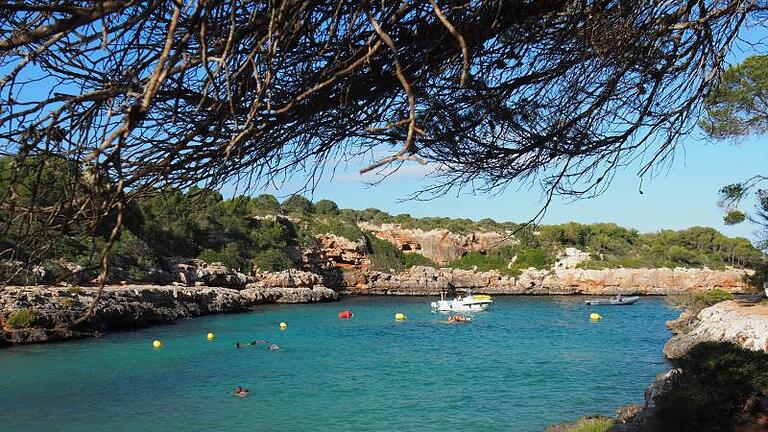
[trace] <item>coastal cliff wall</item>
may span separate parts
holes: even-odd
[[[526,270],[518,277],[506,276],[496,271],[482,272],[449,268],[414,267],[398,274],[378,272],[348,272],[344,274],[344,291],[351,294],[400,295],[435,295],[448,288],[470,288],[485,294],[554,295],[580,294],[591,295],[638,294],[645,295],[663,295],[705,291],[716,288],[735,293],[750,292],[751,286],[745,281],[748,271],[735,269],[727,270],[693,269],[680,268],[588,270],[584,269]]]
[[[6,287],[0,290],[0,344],[38,343],[92,336],[96,332],[144,327],[155,324],[172,322],[178,319],[203,315],[242,312],[255,305],[270,303],[304,303],[336,300],[339,296],[336,292],[322,285],[320,277],[312,273],[291,271],[258,275],[242,289],[198,286],[163,286],[141,285],[109,286],[105,288],[97,304],[91,319],[73,330],[73,323],[84,314],[96,296],[97,288],[39,286],[41,287]]]
[[[509,233],[488,231],[484,232],[474,232],[463,235],[453,233],[446,229],[436,229],[428,230],[403,228],[396,224],[377,224],[362,222],[357,225],[362,229],[370,232],[378,238],[390,242],[403,252],[420,254],[439,264],[445,264],[460,258],[468,252],[484,252],[492,248],[507,244],[516,244],[517,240]]]

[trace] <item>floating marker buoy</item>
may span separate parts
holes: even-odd
[[[279,324],[279,328],[282,330],[286,329],[287,327],[287,323],[283,322],[280,322]]]
[[[207,340],[210,340],[208,341],[215,339],[215,334],[213,332],[209,332],[208,334],[207,332]]]
[[[341,319],[349,319],[354,315],[351,311],[347,310],[346,310],[339,312],[338,317]]]
[[[602,316],[597,313],[591,313],[590,316],[590,320],[595,321],[602,319]]]
[[[402,313],[396,313],[395,316],[395,320],[397,321],[401,321],[406,320],[407,317]]]
[[[155,349],[159,349],[162,348],[162,342],[159,340],[154,340],[152,344]]]

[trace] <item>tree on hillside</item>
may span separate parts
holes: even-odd
[[[768,55],[756,55],[748,58],[741,63],[727,69],[717,84],[705,98],[706,117],[700,122],[703,130],[711,137],[720,140],[736,140],[743,139],[751,135],[762,135],[768,132]],[[738,224],[748,219],[764,228],[763,241],[768,240],[768,191],[760,188],[768,178],[762,174],[758,174],[746,180],[725,186],[719,192],[720,198],[718,205],[725,210],[724,223],[729,224]],[[752,192],[757,199],[756,210],[748,215],[737,207]]]
[[[0,155],[12,156],[8,186],[0,192],[0,211],[25,213],[28,226],[44,231],[54,220],[115,217],[106,252],[118,236],[127,206],[140,197],[166,187],[183,190],[198,185],[214,190],[228,182],[249,189],[261,183],[278,183],[293,175],[303,175],[311,189],[320,174],[338,164],[361,160],[361,172],[414,163],[431,163],[433,183],[422,190],[428,196],[462,188],[493,192],[519,180],[538,179],[549,197],[556,193],[585,197],[605,189],[615,170],[644,154],[644,174],[673,153],[678,137],[687,132],[739,29],[751,20],[761,21],[768,6],[765,0],[694,0],[683,2],[648,0],[513,0],[392,2],[279,0],[268,2],[155,0],[94,2],[79,0],[10,0],[0,5]],[[88,194],[62,198],[55,206],[16,206],[16,174],[30,157],[68,159],[80,167],[68,174],[71,184],[91,185]]]

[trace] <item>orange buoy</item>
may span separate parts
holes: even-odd
[[[352,318],[353,314],[352,312],[348,310],[344,310],[344,311],[339,312],[338,317],[341,319],[348,319]]]

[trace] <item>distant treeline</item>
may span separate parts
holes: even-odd
[[[484,219],[476,222],[468,219],[431,218],[414,218],[407,214],[392,215],[377,209],[356,210],[339,208],[332,200],[321,200],[314,203],[298,194],[280,202],[273,195],[245,196],[225,200],[219,192],[193,188],[185,192],[174,190],[157,190],[147,198],[131,203],[124,213],[124,227],[113,248],[110,260],[112,265],[137,280],[148,268],[164,268],[164,257],[199,258],[207,262],[222,262],[229,267],[248,272],[253,269],[278,270],[299,266],[291,250],[318,245],[315,235],[331,233],[366,244],[374,269],[385,271],[399,270],[416,265],[436,265],[426,258],[415,254],[405,254],[393,245],[361,230],[357,222],[394,223],[406,228],[445,229],[457,234],[481,231],[515,232],[516,244],[499,247],[485,253],[472,252],[446,266],[482,270],[498,270],[512,276],[529,267],[548,269],[565,247],[575,247],[591,254],[593,259],[579,266],[590,268],[623,267],[723,267],[761,268],[765,256],[744,238],[728,238],[712,228],[696,227],[680,231],[665,230],[655,233],[644,234],[609,223],[587,225],[574,223],[533,227]],[[114,217],[109,215],[97,226],[69,226],[63,231],[48,230],[47,234],[56,240],[42,255],[36,255],[24,249],[27,226],[6,211],[0,211],[5,228],[0,239],[3,260],[45,262],[63,258],[84,267],[96,267],[100,250],[108,238]],[[51,179],[48,195],[56,195],[56,176],[44,170]],[[0,172],[7,172],[4,165],[0,159]],[[38,196],[38,203],[47,198]]]

